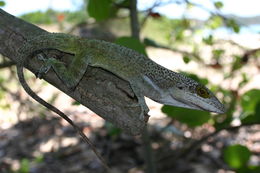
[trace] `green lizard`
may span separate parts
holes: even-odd
[[[19,58],[17,64],[17,71],[20,82],[27,93],[34,99],[46,107],[59,115],[75,128],[77,132],[81,135],[84,141],[88,143],[107,170],[109,169],[102,157],[98,153],[93,145],[80,129],[76,126],[70,118],[58,109],[40,98],[37,94],[33,92],[24,79],[23,68],[27,59],[31,57],[34,52],[46,49],[56,49],[64,52],[73,54],[75,56],[69,66],[67,67],[60,61],[54,58],[49,58],[45,59],[44,67],[40,69],[39,76],[47,72],[52,67],[58,76],[68,88],[73,89],[77,86],[86,71],[88,64],[89,66],[100,67],[109,71],[127,81],[128,81],[134,93],[137,97],[142,109],[139,119],[142,121],[144,120],[144,115],[149,111],[144,100],[144,95],[160,103],[170,105],[219,113],[224,113],[225,110],[223,105],[218,100],[208,89],[195,81],[181,74],[169,70],[157,64],[143,55],[140,54],[130,49],[114,44],[103,41],[83,39],[72,35],[53,33],[49,33],[38,36],[30,40],[18,50],[18,54]]]
[[[125,47],[103,41],[85,39],[66,34],[58,33],[50,33],[38,36],[33,39],[29,40],[27,44],[22,49],[22,53],[21,61],[32,54],[35,51],[43,49],[56,49],[68,53],[74,54],[75,56],[67,68],[62,62],[61,62],[53,58],[48,58],[45,63],[47,68],[46,73],[50,67],[55,71],[58,76],[68,88],[74,89],[80,81],[84,74],[88,66],[100,67],[111,72],[116,75],[129,82],[130,86],[137,97],[143,113],[140,115],[140,119],[144,118],[143,114],[149,112],[144,100],[144,95],[155,101],[163,104],[187,108],[208,111],[218,113],[224,113],[225,111],[223,104],[204,86],[182,74],[171,71],[159,65],[145,56]]]

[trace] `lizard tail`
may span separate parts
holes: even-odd
[[[100,154],[99,154],[94,145],[89,139],[74,122],[65,114],[57,108],[54,106],[50,104],[37,95],[29,86],[26,81],[24,77],[23,68],[23,66],[21,66],[17,65],[17,72],[19,80],[22,86],[28,95],[29,95],[35,100],[39,103],[46,107],[48,109],[56,113],[64,119],[76,130],[86,143],[87,143],[98,158],[104,167],[109,171],[110,169],[107,164],[106,162]]]

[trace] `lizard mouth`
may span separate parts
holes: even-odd
[[[169,101],[169,105],[180,107],[192,109],[205,111],[217,113],[221,114],[225,112],[224,108],[219,108],[217,107],[204,102],[203,105],[200,105],[199,102],[194,103],[190,101],[184,101],[177,98],[174,98],[172,97],[173,100],[171,101],[175,100],[174,101],[174,104],[172,104],[173,102],[170,102]]]
[[[189,100],[183,100],[179,98],[177,98],[171,95],[169,95],[159,99],[153,99],[153,100],[163,104],[173,106],[185,108],[197,110],[199,110],[221,114],[225,112],[225,110],[221,103],[218,100],[214,102],[216,102],[216,106],[215,104],[210,104],[207,102],[202,100],[198,100],[195,102],[193,102]]]
[[[202,107],[198,105],[194,104],[190,102],[189,101],[188,105],[194,108],[194,109],[206,111],[210,111],[209,110]]]
[[[203,108],[203,107],[188,101],[185,101],[172,97],[165,99],[163,101],[164,104],[173,106],[185,108],[198,110],[209,111],[211,111],[205,108]]]
[[[188,105],[192,107],[193,107],[193,109],[201,110],[206,111],[210,111],[210,112],[222,114],[225,113],[224,107],[223,109],[220,109],[214,106],[207,104],[207,108],[205,108],[197,104],[196,104],[189,102]]]

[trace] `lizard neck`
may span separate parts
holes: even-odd
[[[183,75],[180,74],[172,71],[152,61],[149,61],[146,65],[146,67],[143,73],[150,81],[150,83],[151,83],[156,86],[161,90],[165,90],[171,87],[172,88],[173,86],[177,86],[177,83],[183,81],[181,80],[183,76]]]
[[[141,88],[143,93],[144,93],[144,95],[155,101],[159,101],[157,100],[160,99],[164,94],[163,95],[163,91],[152,79],[145,75],[143,75],[141,80],[143,81],[139,84],[143,85],[139,87]]]
[[[150,62],[147,62],[145,68],[143,68],[142,77],[142,82],[138,82],[143,84],[140,88],[142,88],[144,95],[159,103],[163,103],[165,99],[169,96],[169,88],[173,88],[177,83],[180,79],[180,77],[178,73],[169,70],[159,65],[152,61],[148,61]]]

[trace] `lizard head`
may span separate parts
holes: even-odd
[[[172,84],[167,87],[166,91],[167,95],[161,100],[164,104],[181,107],[200,110],[208,111],[218,113],[224,113],[225,109],[223,105],[214,95],[211,91],[204,86],[193,80],[181,74],[177,74],[178,76],[178,80],[173,82],[172,83]]]

